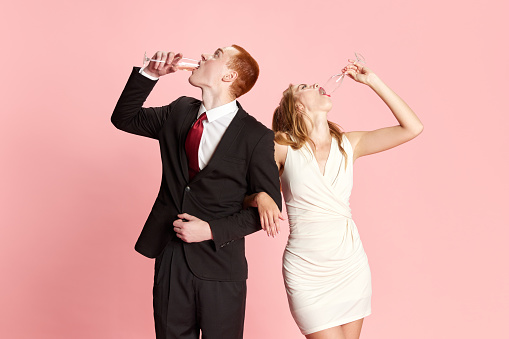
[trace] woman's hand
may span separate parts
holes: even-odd
[[[353,160],[363,156],[384,151],[400,145],[418,136],[423,131],[423,125],[417,116],[407,104],[374,73],[370,69],[349,58],[349,63],[343,70],[343,74],[347,75],[355,81],[368,85],[383,101],[389,108],[400,125],[381,128],[369,131],[358,131],[345,133],[354,149]]]
[[[342,71],[352,79],[358,82],[366,85],[370,85],[370,82],[376,77],[375,73],[367,67],[356,61],[352,59],[348,59],[349,63]]]
[[[279,219],[284,220],[284,218],[279,210],[278,206],[274,201],[268,194],[264,192],[259,192],[254,199],[258,208],[262,229],[267,232],[267,235],[274,237],[280,233]]]
[[[279,210],[278,206],[274,201],[268,194],[264,192],[260,192],[246,197],[244,201],[244,208],[250,207],[257,207],[260,218],[261,226],[262,228],[267,234],[269,236],[275,237],[280,231],[279,219],[284,220],[284,218]]]

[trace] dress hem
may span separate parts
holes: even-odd
[[[370,315],[371,314],[371,310],[367,312],[362,316],[356,316],[329,323],[327,324],[316,327],[307,331],[303,331],[301,328],[301,333],[304,335],[308,335],[314,333],[331,328],[349,323],[357,320],[362,319]]]

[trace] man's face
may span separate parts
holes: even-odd
[[[239,52],[234,47],[223,47],[223,48],[219,48],[212,54],[203,54],[200,63],[200,67],[192,72],[192,74],[189,79],[189,82],[194,86],[202,88],[205,87],[209,87],[213,88],[223,85],[223,77],[229,74],[231,71],[227,66],[232,56]]]

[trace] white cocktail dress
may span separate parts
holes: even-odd
[[[363,318],[371,313],[371,275],[367,257],[363,248],[356,225],[352,219],[349,200],[353,184],[353,149],[347,137],[343,135],[342,145],[348,156],[347,167],[344,163],[345,159],[339,149],[337,140],[333,137],[323,176],[313,154],[307,146],[295,151],[289,146],[281,182],[289,219],[290,233],[283,257],[283,273],[290,309],[293,316],[302,333],[305,335],[354,321]]]

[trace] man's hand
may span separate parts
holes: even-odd
[[[178,62],[182,57],[181,53],[176,54],[173,52],[157,51],[151,59],[156,61],[151,61],[148,65],[143,71],[151,76],[156,77],[160,77],[167,74],[176,72],[177,70],[176,66]]]
[[[190,243],[196,242],[200,242],[213,239],[212,232],[209,224],[206,222],[196,217],[190,215],[186,213],[178,215],[178,219],[173,222],[174,230],[177,236],[185,242]]]

